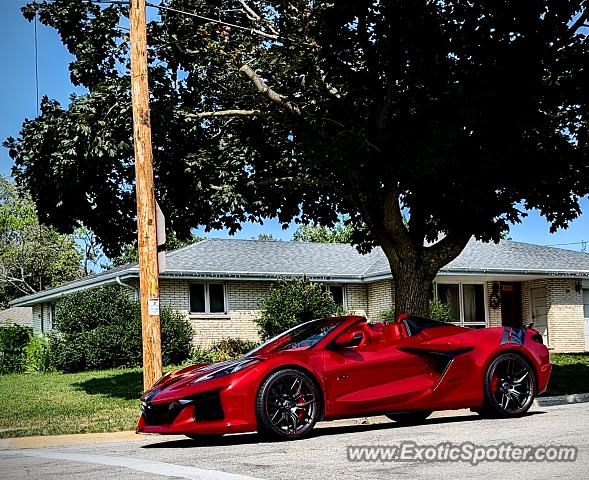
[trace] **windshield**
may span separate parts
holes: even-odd
[[[343,318],[327,318],[325,319],[312,320],[294,327],[270,339],[246,354],[246,356],[264,354],[282,350],[298,348],[308,348],[315,345],[342,322]]]

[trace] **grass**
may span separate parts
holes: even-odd
[[[562,395],[576,393],[585,393],[589,392],[589,352],[582,353],[560,354],[554,353],[549,356],[553,365],[552,373],[547,390],[542,396]]]
[[[24,374],[0,375],[0,438],[7,437],[134,430],[139,413],[139,398],[142,392],[142,369],[120,369],[69,374]],[[547,392],[542,396],[589,392],[589,352],[574,354],[552,354],[553,371]]]
[[[140,369],[127,369],[69,374],[52,373],[43,375],[37,374],[24,374],[0,375],[0,438],[6,437],[133,430],[139,414],[139,398],[142,392],[142,374]]]

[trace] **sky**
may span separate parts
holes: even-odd
[[[19,9],[27,2],[24,0],[0,0],[0,65],[4,65],[0,80],[0,143],[10,136],[17,136],[24,118],[34,118],[37,114],[35,73],[34,25],[23,18]],[[82,89],[74,87],[69,80],[68,64],[72,58],[61,43],[55,30],[38,24],[37,28],[39,92],[39,98],[45,95],[66,105],[72,93],[83,93]],[[585,241],[585,248],[589,253],[589,199],[585,198],[581,201],[582,215],[570,224],[569,228],[550,235],[549,224],[536,212],[532,211],[523,222],[512,227],[509,236],[512,240],[543,245],[559,245],[563,248],[581,250]],[[271,234],[275,239],[290,240],[297,226],[291,224],[287,230],[282,230],[281,226],[276,220],[267,220],[263,225],[255,224],[244,224],[242,230],[232,238],[253,239],[260,234]],[[9,176],[13,163],[6,148],[0,146],[0,175]],[[195,230],[196,235],[209,237],[230,238],[226,231],[214,231],[206,233],[203,227]]]

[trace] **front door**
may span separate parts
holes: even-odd
[[[380,413],[388,409],[393,410],[411,399],[421,395],[432,388],[434,380],[431,375],[431,369],[424,357],[398,350],[396,346],[385,346],[385,343],[355,348],[345,348],[337,350],[329,350],[325,352],[324,377],[327,397],[330,403],[330,411],[332,416],[350,416],[357,414]]]
[[[521,283],[511,282],[501,282],[501,306],[502,326],[518,327],[522,327],[522,306]]]
[[[545,287],[531,288],[531,297],[532,315],[533,327],[543,336],[544,344],[548,346],[549,344],[549,340],[547,324],[547,312],[546,289]]]

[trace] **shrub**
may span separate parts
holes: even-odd
[[[287,281],[283,280],[269,290],[262,298],[260,302],[262,313],[261,317],[256,320],[263,340],[270,338],[296,325],[315,318],[321,318],[342,313],[342,309],[335,302],[330,293],[324,290],[320,284],[311,282],[305,278]]]
[[[31,336],[29,341],[24,350],[26,369],[27,372],[36,373],[48,373],[54,370],[54,361],[50,342],[45,338],[38,336]]]
[[[395,309],[395,305],[390,305],[392,306],[388,307],[382,311],[380,315],[381,319],[385,321],[387,323],[394,323],[396,320]]]
[[[189,323],[184,316],[169,307],[163,307],[160,314],[162,342],[162,357],[164,365],[176,365],[180,364],[190,357],[192,353],[192,349],[193,331]]]
[[[14,324],[0,327],[0,374],[11,373],[17,373],[23,371],[25,366],[25,361],[24,350],[32,334],[32,328]]]
[[[428,315],[431,319],[446,322],[450,322],[454,321],[451,309],[448,305],[436,299],[429,300],[428,309]]]
[[[140,307],[138,303],[130,299],[125,291],[116,286],[78,293],[65,298],[57,305],[55,325],[59,332],[51,336],[50,345],[54,354],[54,360],[58,369],[65,372],[140,366],[142,362],[142,341]],[[181,363],[190,358],[192,351],[192,330],[186,318],[168,307],[161,309],[162,360],[165,365]]]
[[[87,369],[87,364],[86,359],[88,349],[86,343],[87,334],[85,332],[80,334],[66,334],[68,335],[53,334],[49,336],[50,347],[53,353],[55,367],[59,370],[66,373],[79,372]]]
[[[434,320],[449,322],[454,321],[450,307],[446,304],[436,299],[431,299],[428,304],[428,317]],[[381,318],[388,323],[392,323],[396,321],[395,310],[395,306],[392,305],[381,312]]]
[[[78,333],[91,330],[107,324],[124,324],[136,316],[139,305],[130,299],[126,292],[119,287],[104,287],[92,290],[77,292],[65,297],[57,303],[54,327],[62,334]]]
[[[227,338],[214,343],[211,347],[204,349],[196,349],[193,356],[193,361],[197,363],[220,362],[241,357],[254,348],[257,344],[256,342],[235,338]]]

